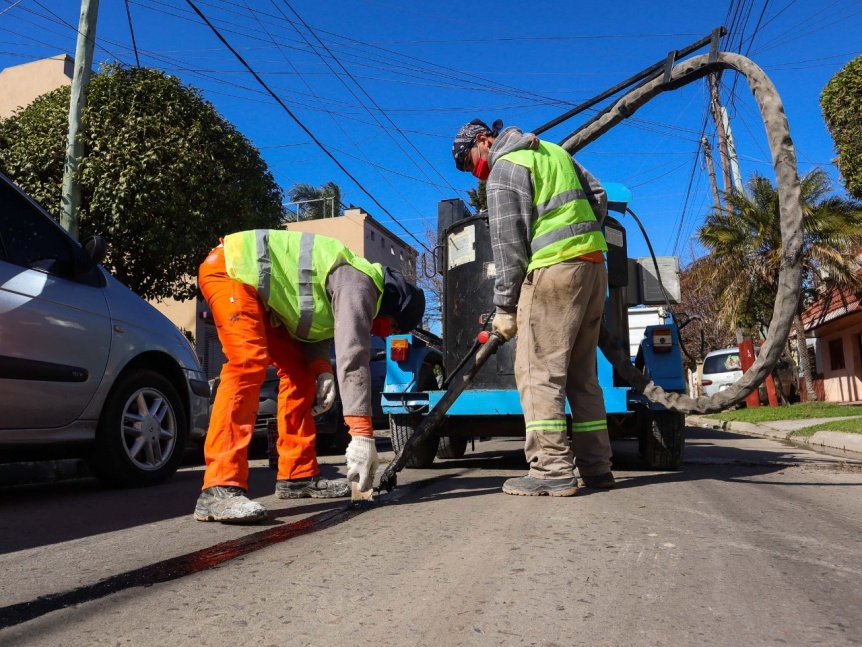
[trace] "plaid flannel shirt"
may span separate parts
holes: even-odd
[[[496,276],[493,301],[498,311],[512,313],[516,310],[522,285],[531,256],[530,245],[536,214],[533,207],[533,184],[530,170],[520,165],[498,158],[512,151],[524,149],[535,149],[538,145],[538,139],[530,133],[525,134],[517,128],[511,127],[504,130],[495,141],[490,151],[490,163],[493,168],[486,187],[489,215],[489,222]],[[604,189],[595,177],[573,159],[574,166],[597,220],[601,223],[607,215],[607,197]]]

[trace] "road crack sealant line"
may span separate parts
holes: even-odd
[[[713,73],[728,69],[735,70],[745,76],[759,108],[764,122],[776,177],[780,214],[780,229],[782,246],[778,286],[774,308],[766,339],[754,364],[737,382],[713,396],[692,398],[682,393],[667,393],[631,364],[626,341],[624,350],[605,327],[601,327],[599,345],[606,358],[632,387],[652,401],[681,413],[714,413],[739,403],[771,373],[783,350],[800,297],[802,273],[802,210],[796,156],[782,102],[774,85],[760,67],[748,58],[734,53],[721,52],[693,57],[674,66],[667,83],[663,75],[642,84],[619,98],[576,130],[559,144],[570,153],[575,153],[633,114],[649,101],[665,91],[674,90]]]
[[[100,599],[130,588],[151,586],[209,570],[231,560],[284,541],[339,525],[354,518],[363,513],[397,501],[403,497],[447,479],[458,476],[463,472],[456,472],[410,483],[389,494],[381,496],[373,502],[351,503],[336,509],[322,512],[291,523],[278,526],[203,549],[109,577],[94,584],[80,587],[69,591],[41,596],[36,599],[0,608],[0,629],[12,627],[64,608]]]

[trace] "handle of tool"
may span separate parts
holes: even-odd
[[[446,413],[454,402],[472,381],[489,357],[493,355],[505,341],[500,335],[495,332],[489,335],[488,341],[479,347],[473,364],[467,372],[459,379],[452,382],[446,393],[422,421],[407,441],[401,451],[387,467],[381,476],[380,487],[389,491],[395,487],[396,479],[395,474],[402,470],[413,453],[415,447],[432,433],[444,418]]]

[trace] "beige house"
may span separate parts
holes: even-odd
[[[400,269],[409,278],[415,281],[417,254],[416,250],[361,209],[352,208],[346,210],[343,216],[291,223],[286,224],[287,230],[313,233],[328,236],[339,240],[355,253],[372,262],[379,263]],[[196,349],[208,379],[217,377],[225,360],[206,302],[165,300],[151,303],[185,332],[193,337]]]
[[[63,86],[71,85],[74,63],[74,59],[66,54],[62,54],[52,57],[3,69],[0,73],[0,120],[11,116],[20,108],[24,108],[41,95]]]
[[[417,251],[360,208],[345,209],[344,216],[291,223],[286,226],[287,230],[315,233],[335,238],[345,244],[351,251],[373,263],[378,263],[398,269],[410,279],[415,280]]]

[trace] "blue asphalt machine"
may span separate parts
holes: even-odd
[[[396,486],[396,473],[404,467],[426,468],[436,459],[462,458],[471,439],[495,436],[524,436],[525,427],[514,375],[514,361],[517,338],[506,344],[491,331],[492,301],[495,275],[487,213],[472,214],[460,199],[445,200],[438,204],[438,245],[435,251],[435,271],[442,275],[442,338],[422,331],[390,337],[387,343],[387,369],[382,401],[383,411],[389,414],[391,439],[397,457],[382,474],[380,487],[388,491]],[[608,245],[607,263],[609,284],[603,323],[619,344],[630,348],[632,363],[667,392],[684,392],[686,385],[677,324],[663,316],[652,325],[630,327],[630,319],[643,320],[635,306],[651,303],[670,304],[674,291],[678,292],[678,266],[673,258],[628,259],[625,229],[615,217],[608,216],[602,225]],[[601,353],[597,356],[597,371],[606,406],[611,438],[636,437],[647,465],[653,469],[679,469],[684,448],[684,414],[671,411],[646,399],[625,383]],[[632,195],[622,184],[605,184],[611,213],[625,214]]]

